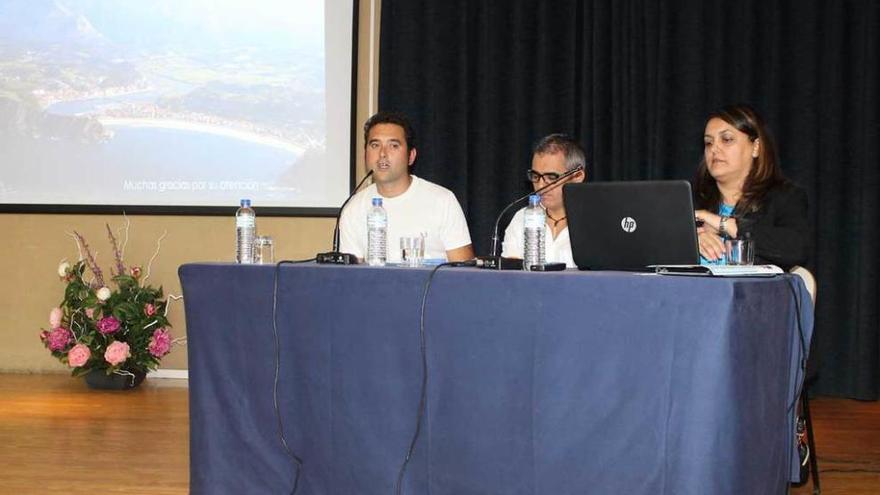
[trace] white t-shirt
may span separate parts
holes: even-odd
[[[425,259],[446,259],[446,251],[472,244],[464,214],[454,194],[448,189],[412,175],[412,182],[407,190],[401,195],[388,199],[379,194],[376,185],[372,184],[355,195],[343,211],[340,220],[340,251],[353,254],[362,259],[366,259],[367,243],[367,215],[372,205],[372,198],[381,197],[388,217],[387,238],[387,261],[391,263],[401,262],[400,238],[416,236],[426,232]]]
[[[564,262],[567,268],[576,268],[572,254],[568,226],[561,230],[555,239],[549,226],[545,222],[545,258],[547,262]],[[524,258],[524,216],[525,208],[522,208],[514,215],[505,231],[502,247],[502,256],[514,258]]]

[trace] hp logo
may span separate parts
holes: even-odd
[[[637,228],[637,224],[635,220],[631,217],[624,217],[621,221],[621,227],[625,232],[630,233],[634,232]]]

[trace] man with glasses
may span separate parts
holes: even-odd
[[[527,170],[527,178],[536,190],[557,179],[566,172],[585,165],[585,154],[580,145],[569,136],[562,134],[551,134],[538,141],[534,146],[531,169]],[[562,185],[571,182],[583,182],[586,178],[586,171],[578,171],[541,194],[541,203],[546,212],[545,239],[546,262],[564,262],[567,267],[576,267],[573,259],[563,198]],[[522,258],[524,249],[524,207],[514,215],[505,232],[502,248],[502,257]]]
[[[353,254],[362,259],[366,259],[367,243],[367,214],[371,207],[371,198],[381,198],[388,216],[387,239],[387,262],[394,263],[401,262],[400,238],[425,235],[425,259],[461,261],[473,258],[474,254],[465,216],[454,194],[446,188],[412,175],[410,170],[416,159],[415,131],[406,116],[395,112],[378,112],[364,124],[365,162],[367,169],[373,171],[372,184],[355,195],[340,216],[340,251]]]

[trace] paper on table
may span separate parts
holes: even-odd
[[[666,275],[695,275],[729,277],[770,277],[784,273],[782,269],[775,265],[652,265],[655,269],[656,273]]]

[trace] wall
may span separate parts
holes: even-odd
[[[0,372],[66,372],[67,368],[52,357],[39,340],[39,332],[48,326],[48,311],[62,300],[64,286],[57,276],[57,265],[63,259],[74,261],[79,258],[75,242],[66,233],[77,229],[97,253],[98,263],[107,272],[113,259],[106,232],[106,222],[115,231],[126,223],[121,215],[0,214],[0,231],[4,247],[0,262],[3,290],[0,299]],[[141,264],[145,267],[155,251],[157,240],[165,233],[159,253],[152,265],[149,283],[163,286],[166,294],[181,294],[177,270],[181,264],[198,261],[231,261],[234,257],[234,219],[230,217],[133,215],[128,217],[130,223],[128,244],[125,253],[126,264]],[[333,225],[333,218],[258,217],[259,232],[275,238],[276,259],[303,259],[330,248]],[[380,0],[361,0],[359,5],[357,122],[363,122],[376,107],[378,28]],[[171,302],[169,313],[174,337],[186,337],[183,302]],[[178,345],[162,362],[163,369],[187,369],[186,348]],[[363,177],[362,139],[358,125],[357,130],[358,177]],[[13,164],[0,163],[0,172]]]

